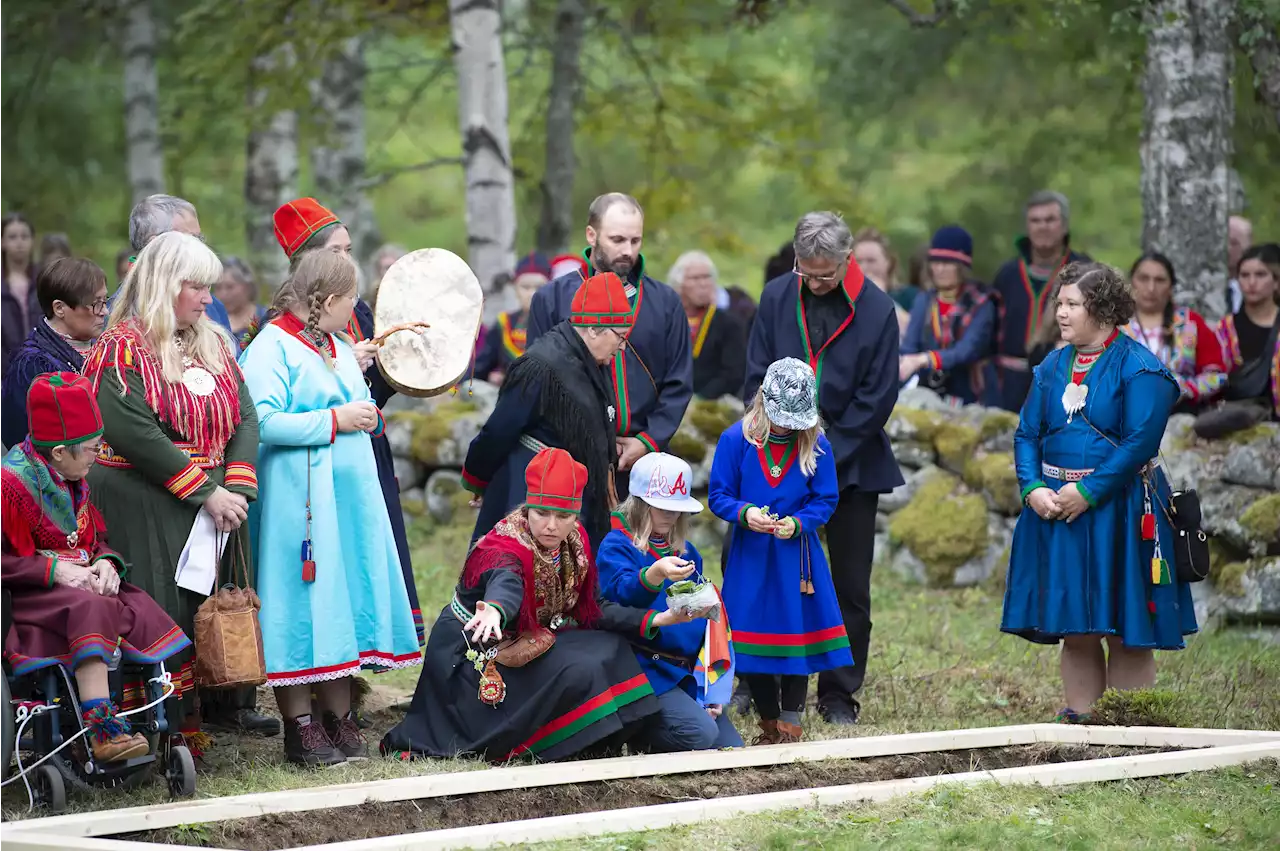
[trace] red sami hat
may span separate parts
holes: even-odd
[[[48,448],[59,445],[76,445],[102,435],[104,430],[102,417],[90,381],[75,373],[60,372],[37,375],[27,394],[27,410],[32,445]]]
[[[580,513],[582,505],[582,496],[587,480],[587,471],[584,465],[575,461],[567,451],[557,448],[545,448],[537,453],[528,465],[525,472],[526,486],[526,503],[528,507],[571,513]]]
[[[554,279],[566,274],[577,272],[584,280],[589,269],[586,260],[581,256],[570,254],[562,254],[551,259],[551,278]]]
[[[341,223],[337,216],[314,199],[307,197],[288,202],[280,206],[273,215],[274,233],[286,256],[290,258],[315,234],[324,228]]]
[[[634,324],[633,309],[628,299],[621,280],[614,272],[602,272],[588,278],[578,289],[571,302],[570,321],[575,326],[597,326],[628,327]]]

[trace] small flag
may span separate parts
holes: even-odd
[[[1142,515],[1141,524],[1142,541],[1151,541],[1155,540],[1156,530],[1154,514],[1148,512]]]

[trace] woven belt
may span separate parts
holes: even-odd
[[[194,443],[186,442],[173,442],[174,447],[183,453],[198,467],[204,470],[212,469],[223,465],[225,459],[221,453],[212,457],[199,452]],[[106,441],[101,441],[97,462],[100,466],[127,469],[134,467],[129,459],[115,452]]]
[[[519,439],[519,444],[524,447],[529,449],[536,454],[541,451],[548,448],[546,444],[527,434],[522,434]]]
[[[1078,482],[1094,472],[1094,468],[1076,469],[1069,469],[1042,462],[1041,467],[1042,475],[1047,478],[1052,478],[1066,482]],[[1159,466],[1159,459],[1153,459],[1142,468],[1142,472],[1150,472]]]

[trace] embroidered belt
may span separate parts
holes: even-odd
[[[468,622],[473,616],[473,612],[463,605],[455,594],[451,601],[450,607],[453,614],[458,620],[464,624]]]
[[[223,465],[225,458],[221,453],[211,456],[201,453],[193,442],[174,442],[173,445],[187,456],[193,464],[202,469],[212,469]],[[103,441],[100,447],[97,463],[106,467],[128,469],[134,466],[126,457],[115,452],[107,442]]]
[[[535,454],[545,449],[549,448],[548,445],[527,434],[522,434],[518,441],[520,445],[533,451]]]
[[[1041,468],[1043,476],[1066,482],[1078,482],[1094,472],[1095,468],[1073,469],[1064,468],[1043,462]],[[1149,472],[1159,467],[1159,459],[1153,459],[1142,468],[1142,472]]]
[[[1025,372],[1030,370],[1029,360],[1027,358],[1001,355],[996,357],[996,361],[999,366],[1017,371]]]

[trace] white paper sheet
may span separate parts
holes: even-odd
[[[180,557],[175,575],[176,584],[180,587],[200,594],[211,595],[218,578],[218,567],[229,533],[218,532],[211,515],[201,509],[196,515],[196,519]]]

